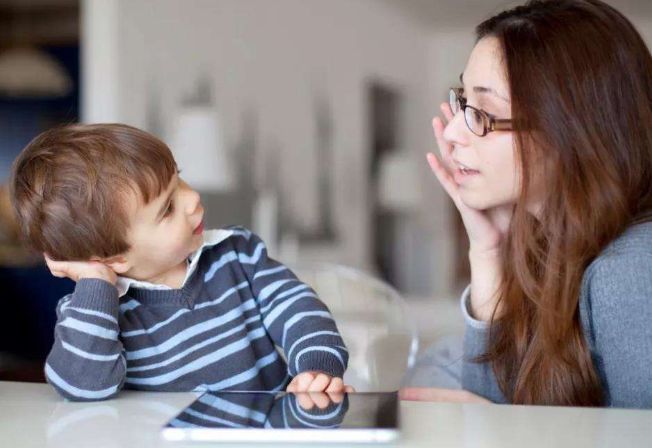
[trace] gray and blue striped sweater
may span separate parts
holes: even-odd
[[[113,397],[123,388],[164,391],[222,390],[275,391],[284,389],[291,377],[305,371],[321,371],[340,378],[347,367],[348,353],[329,310],[317,297],[315,291],[301,281],[286,267],[269,257],[264,244],[256,235],[241,227],[232,227],[216,242],[208,242],[194,254],[182,288],[128,286],[123,296],[114,285],[99,279],[81,279],[73,292],[58,303],[54,345],[45,364],[46,379],[64,397],[75,400],[99,400]],[[276,347],[282,349],[288,363],[279,355]]]

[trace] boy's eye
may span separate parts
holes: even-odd
[[[163,216],[166,217],[170,215],[171,215],[174,210],[174,205],[172,201],[171,200]]]

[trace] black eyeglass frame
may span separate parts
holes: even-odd
[[[485,137],[488,133],[498,131],[510,131],[514,130],[514,121],[511,119],[499,119],[483,110],[474,107],[467,104],[466,100],[463,96],[464,88],[451,88],[449,94],[449,103],[454,114],[455,114],[457,109],[463,112],[466,125],[471,132],[480,137]],[[471,109],[477,113],[482,117],[483,127],[483,132],[480,134],[473,130],[466,112],[467,109]],[[452,102],[454,98],[455,103]]]

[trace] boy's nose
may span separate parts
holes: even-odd
[[[189,189],[187,193],[186,212],[189,216],[196,212],[200,205],[200,195],[195,190]]]

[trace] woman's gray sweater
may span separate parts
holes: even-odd
[[[580,293],[579,310],[583,331],[604,390],[606,407],[652,408],[652,221],[630,227],[627,231],[608,246],[589,266],[584,274]],[[489,329],[488,323],[473,319],[469,312],[470,287],[462,295],[462,308],[466,323],[464,342],[464,359],[462,369],[462,384],[463,388],[498,403],[505,403],[506,399],[499,388],[490,365],[473,362],[474,358],[485,352]]]

